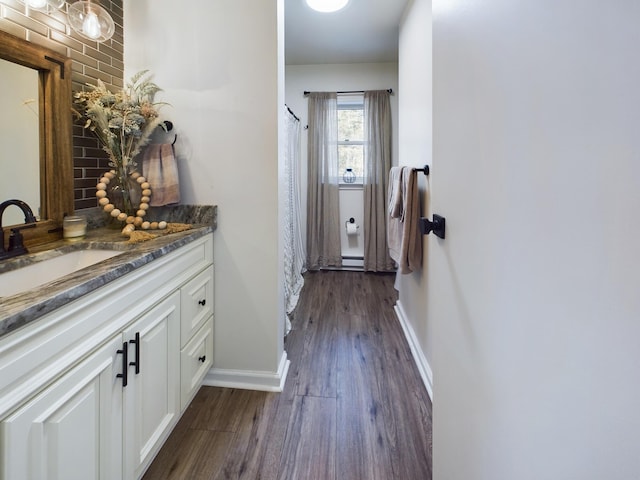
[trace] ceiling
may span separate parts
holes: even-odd
[[[409,0],[351,0],[343,10],[332,13],[323,13],[317,12],[308,7],[305,0],[285,0],[285,63],[289,65],[343,63],[364,63],[395,62],[398,58],[398,26],[404,10]]]

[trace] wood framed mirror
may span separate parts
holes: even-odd
[[[73,214],[73,164],[71,59],[55,51],[21,39],[0,30],[0,59],[37,71],[39,150],[39,182],[40,198],[39,219],[36,228],[22,230],[27,246],[45,243],[62,237],[61,227],[63,216]],[[0,173],[13,170],[3,166],[3,162],[20,162],[25,160],[18,158],[6,158],[11,154],[5,154],[0,159]],[[3,220],[4,240],[8,238],[11,224]],[[0,203],[8,199],[3,192],[0,192]],[[10,151],[5,144],[5,152]]]

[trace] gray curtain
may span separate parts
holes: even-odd
[[[389,254],[387,239],[387,200],[388,176],[391,166],[391,111],[389,93],[385,90],[378,91],[365,91],[364,98],[365,171],[364,176],[364,271],[395,271],[395,265]]]
[[[311,92],[308,101],[308,186],[307,209],[307,270],[318,270],[323,267],[342,267],[339,210],[339,183],[337,141],[337,94],[328,92]]]

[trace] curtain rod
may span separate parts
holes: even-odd
[[[357,91],[339,91],[335,93],[340,94],[348,94],[361,93],[365,93],[365,91],[363,90],[359,90]],[[304,91],[304,96],[308,96],[311,92],[309,91]],[[391,88],[386,90],[390,95],[391,93],[392,95],[393,91]]]

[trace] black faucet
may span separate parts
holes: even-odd
[[[1,236],[0,247],[0,260],[28,253],[27,249],[24,247],[22,234],[20,232],[22,229],[35,227],[37,221],[30,207],[23,201],[15,199],[11,199],[0,203],[0,232]],[[2,217],[6,208],[11,205],[14,205],[20,208],[24,214],[25,218],[25,225],[23,226],[11,228],[11,233],[9,239],[9,243],[7,251],[4,247],[4,231],[2,228]]]

